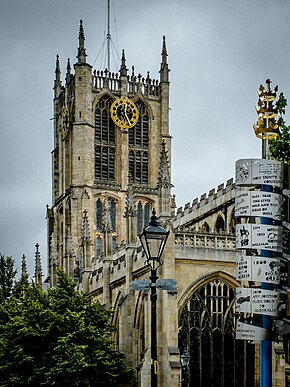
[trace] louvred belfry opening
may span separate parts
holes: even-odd
[[[95,110],[95,180],[108,181],[113,182],[115,179],[115,126],[111,118],[110,113],[110,107],[112,103],[111,99],[108,97],[103,97],[98,103]]]

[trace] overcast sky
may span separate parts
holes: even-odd
[[[170,100],[170,130],[173,140],[172,180],[178,206],[182,206],[234,176],[234,164],[238,158],[261,157],[261,143],[254,135],[252,126],[256,119],[257,88],[269,77],[290,99],[290,0],[112,0],[111,29],[115,45],[119,53],[125,48],[128,69],[135,64],[135,72],[144,75],[149,71],[152,78],[158,78],[161,56],[162,36],[166,34],[171,85]],[[0,253],[13,256],[19,266],[23,252],[27,257],[29,270],[33,275],[35,246],[37,241],[40,245],[43,267],[46,272],[46,204],[51,205],[51,152],[53,148],[52,97],[56,54],[60,55],[62,75],[64,79],[67,57],[71,58],[72,65],[76,60],[78,40],[79,20],[83,18],[86,38],[87,61],[97,69],[104,66],[100,50],[103,44],[106,25],[107,0],[0,0],[0,53],[1,57],[0,78]],[[119,62],[113,61],[112,70],[119,70]]]

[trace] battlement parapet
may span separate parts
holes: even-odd
[[[142,94],[147,97],[159,97],[160,93],[160,86],[158,80],[152,79],[149,77],[149,73],[147,73],[147,77],[145,78],[140,74],[136,77],[133,71],[132,74],[127,76],[127,92],[130,97],[136,94]],[[97,70],[99,71],[94,70],[93,75],[93,90],[98,91],[104,88],[108,89],[113,93],[119,93],[120,89],[121,89],[120,85],[121,79],[118,73],[110,72],[106,69],[104,71]]]
[[[226,201],[232,199],[234,193],[235,185],[232,178],[226,181],[226,187],[223,183],[218,186],[217,189],[214,188],[209,191],[208,194],[204,193],[200,198],[201,199],[196,198],[192,201],[192,205],[190,207],[190,203],[186,203],[184,207],[179,207],[174,218],[173,219],[173,223],[179,220],[185,216],[197,210],[200,212],[204,209],[206,213],[207,206],[211,207],[214,206],[218,206],[220,202]]]

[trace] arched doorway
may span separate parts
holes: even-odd
[[[205,281],[195,290],[184,304],[180,315],[179,324],[179,348],[181,354],[187,354],[189,357],[188,366],[182,368],[182,386],[203,387],[254,387],[254,353],[255,349],[254,345],[239,340],[235,340],[235,328],[234,303],[235,287],[223,278],[218,275],[216,277],[212,277]]]

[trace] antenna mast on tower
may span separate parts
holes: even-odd
[[[107,24],[107,36],[106,34],[107,42],[107,68],[110,72],[110,45],[111,41],[110,26],[110,0],[108,0],[108,7]]]
[[[111,31],[111,9],[113,12],[114,20],[116,31],[115,30],[117,40],[118,36],[116,24],[116,19],[114,13],[114,6],[112,1],[108,0],[107,3],[107,19],[105,25],[102,45],[98,54],[93,64],[93,66],[99,57],[101,53],[101,56],[102,54],[100,66],[102,67],[102,66],[106,67],[108,71],[111,71],[111,59],[115,59],[121,60],[121,59],[118,54],[118,51],[115,46],[112,38]],[[114,54],[115,51],[116,58],[112,55],[110,54]],[[113,51],[110,50],[113,49]]]

